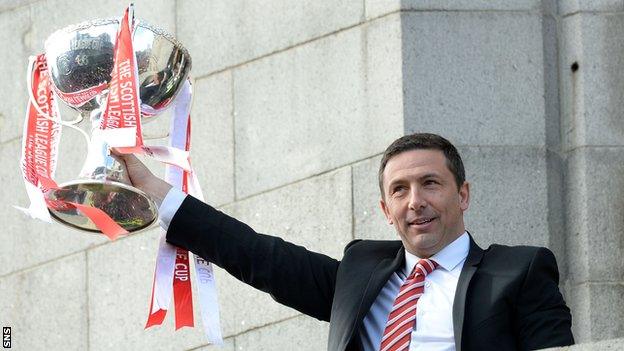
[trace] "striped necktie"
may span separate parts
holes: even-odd
[[[424,289],[425,277],[435,269],[438,265],[435,261],[428,259],[421,259],[416,265],[401,287],[389,315],[384,331],[380,347],[380,351],[393,351],[408,350],[411,339],[411,333],[415,326],[416,322],[416,306],[419,299],[424,294]]]

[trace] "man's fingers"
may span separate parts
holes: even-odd
[[[113,147],[111,149],[110,147],[111,154],[115,155],[119,157],[123,157],[125,155],[121,153],[116,149],[118,148]]]
[[[132,184],[128,170],[128,168],[124,159],[118,154],[111,152],[110,156],[114,158],[115,160],[121,164],[124,169],[124,171],[120,173],[122,178],[121,181],[126,184],[131,185],[133,185]]]
[[[144,168],[147,172],[148,168],[139,160],[140,159],[133,154],[119,152],[116,148],[111,148],[111,153],[113,156],[117,156],[118,159],[122,159],[125,163],[128,168]]]
[[[117,150],[117,148],[111,148],[111,154],[112,154],[119,157],[120,158],[125,159],[123,160],[127,162],[129,161],[136,162],[134,163],[138,162],[140,163],[139,159],[133,154],[129,153],[122,153]]]
[[[124,182],[128,181],[132,185],[143,191],[156,200],[159,205],[171,187],[168,183],[153,175],[149,168],[142,163],[135,155],[131,154],[122,153],[114,148],[111,148],[111,156],[118,160],[121,164],[125,166],[126,172],[123,173]]]
[[[116,148],[111,148],[111,156],[117,159],[122,161],[127,171],[127,176],[129,180],[133,185],[137,187],[141,187],[143,183],[153,176],[150,170],[133,154],[122,153],[115,149]],[[124,174],[124,179],[126,176]]]

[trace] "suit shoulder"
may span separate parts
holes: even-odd
[[[372,253],[382,251],[387,251],[394,252],[402,246],[402,242],[398,240],[394,241],[388,240],[370,240],[356,239],[347,244],[344,250],[345,256],[351,254],[357,254]]]
[[[545,247],[531,246],[523,245],[513,246],[497,244],[491,244],[486,250],[486,252],[491,252],[501,254],[524,254],[529,255],[534,254],[538,251],[542,249],[549,250]]]
[[[500,259],[504,261],[523,262],[529,263],[537,257],[544,257],[549,259],[556,260],[551,250],[545,247],[531,246],[512,246],[496,244],[493,244],[485,250],[484,258],[496,260],[496,259]]]

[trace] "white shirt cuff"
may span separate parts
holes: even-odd
[[[187,194],[176,188],[172,187],[168,192],[159,208],[159,224],[165,231],[169,229],[168,228],[173,217],[182,204],[187,195]]]

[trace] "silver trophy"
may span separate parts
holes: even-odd
[[[78,111],[83,118],[90,121],[91,132],[99,126],[108,92],[107,88],[99,90],[93,98],[79,103],[68,97],[101,87],[111,80],[114,58],[114,49],[120,19],[90,21],[67,27],[52,34],[45,42],[45,54],[53,84],[60,100]],[[158,219],[156,203],[142,191],[123,182],[125,169],[115,158],[109,155],[108,145],[92,133],[86,160],[78,179],[59,185],[59,189],[50,190],[45,196],[53,203],[57,200],[82,204],[101,209],[123,228],[131,233],[148,227]],[[165,31],[137,20],[133,36],[133,44],[138,66],[142,123],[156,118],[158,114],[171,105],[186,80],[191,67],[191,59],[186,49],[171,35]],[[93,222],[74,208],[50,206],[50,214],[59,222],[84,231],[100,232]]]

